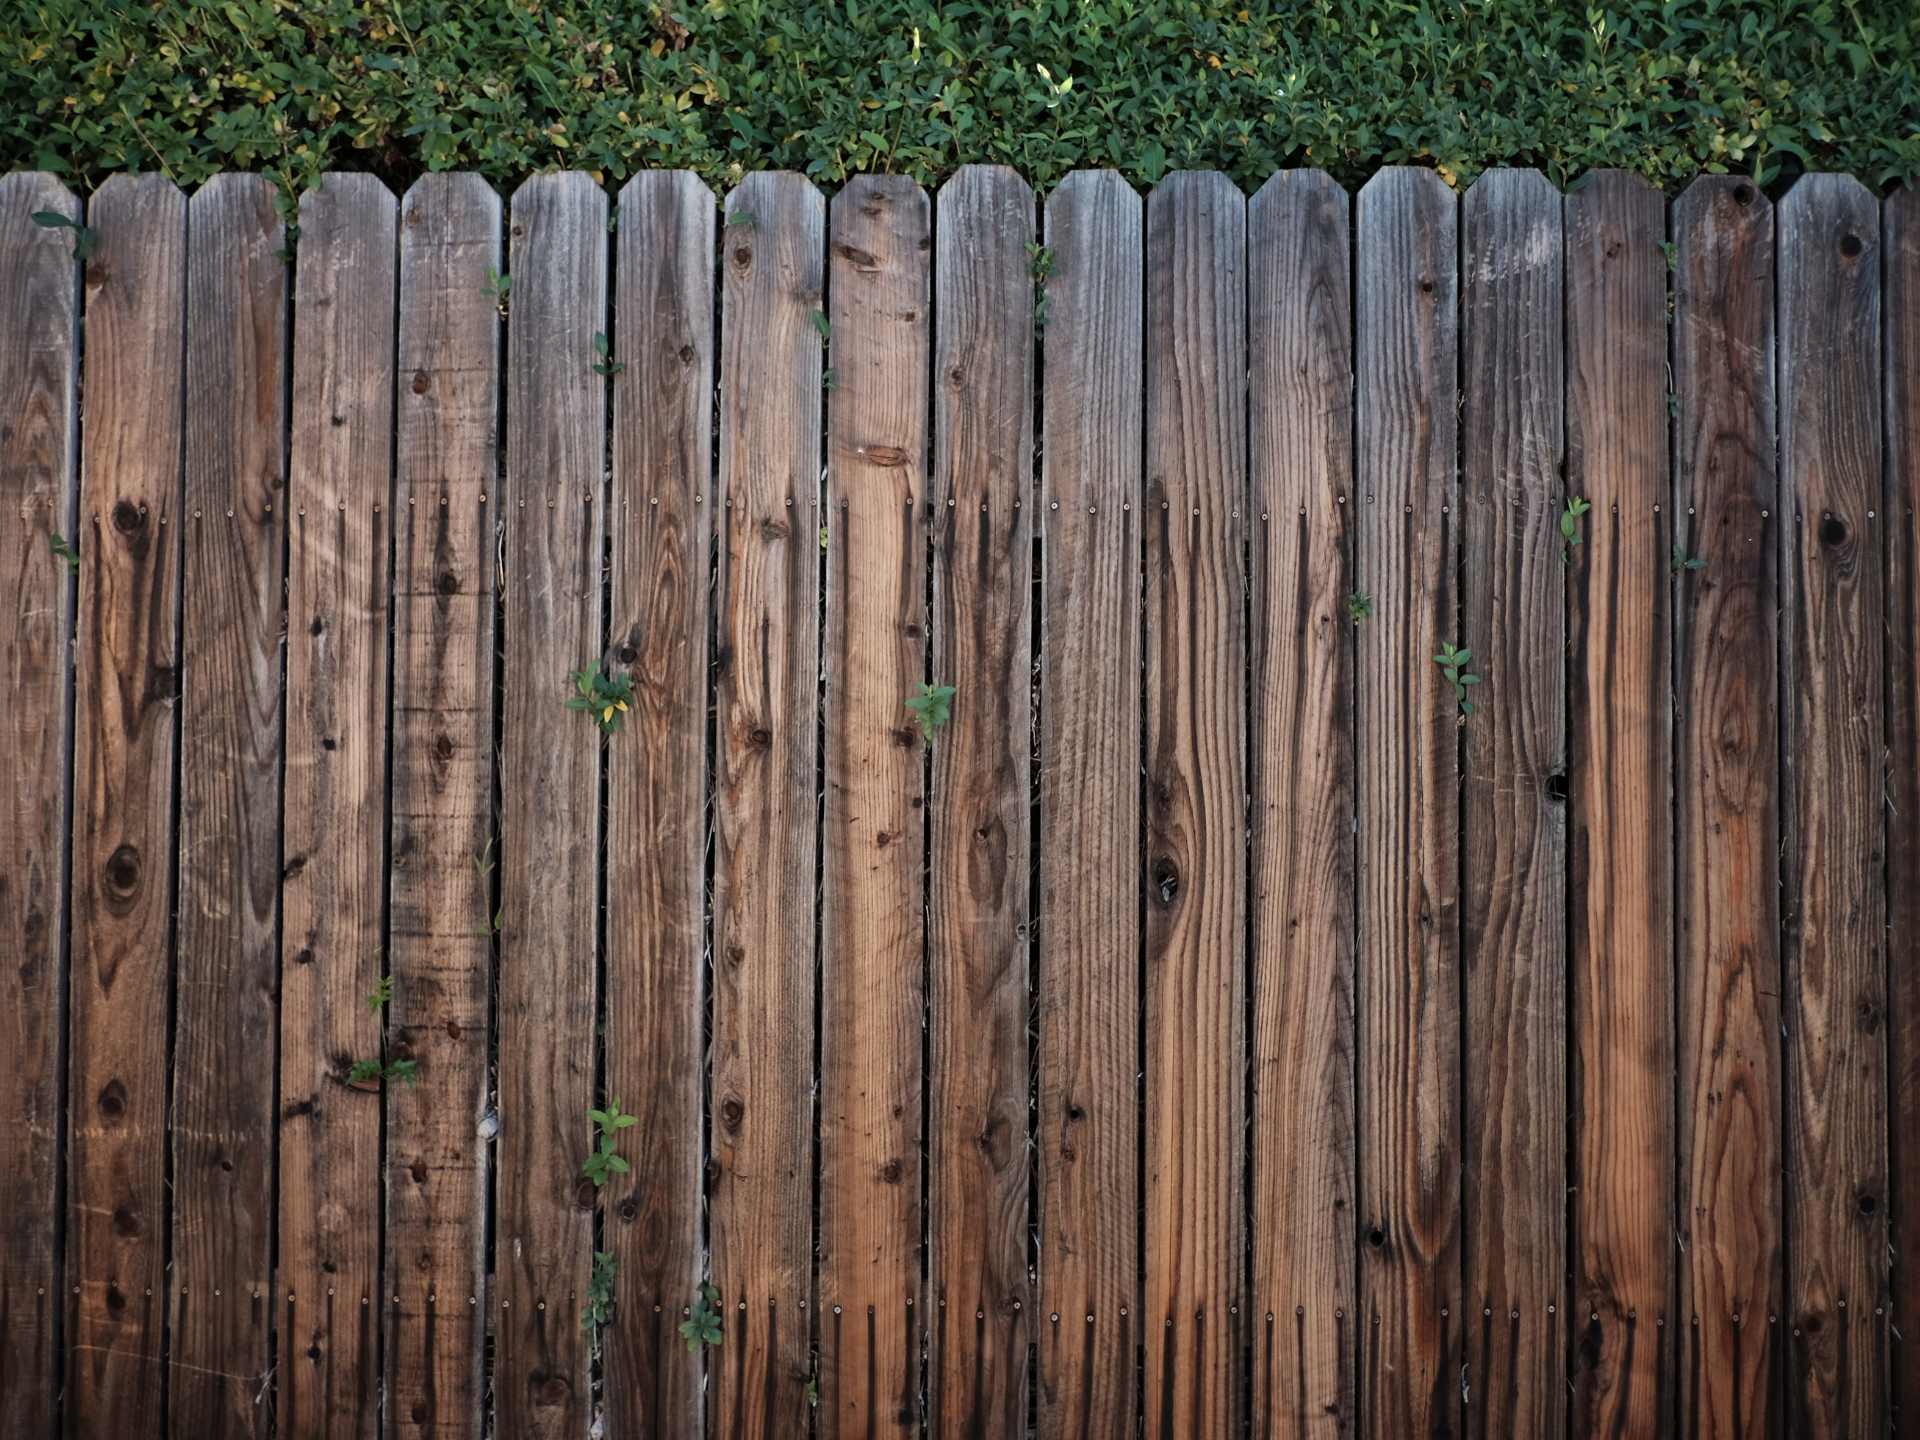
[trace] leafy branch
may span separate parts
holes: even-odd
[[[906,699],[905,705],[912,712],[923,733],[924,738],[931,744],[934,731],[949,722],[949,703],[956,692],[953,686],[935,686],[923,683],[918,686],[918,693]]]
[[[630,1165],[615,1153],[619,1131],[639,1123],[638,1116],[621,1113],[619,1100],[616,1096],[605,1110],[589,1110],[589,1116],[598,1131],[598,1149],[590,1153],[581,1169],[593,1182],[596,1188],[603,1186],[614,1173],[629,1173]]]
[[[98,240],[97,231],[55,211],[33,212],[31,217],[35,224],[43,228],[65,228],[76,232],[72,259],[78,262],[85,262],[95,250]]]
[[[1465,672],[1465,667],[1472,657],[1472,649],[1443,642],[1440,654],[1433,657],[1448,682],[1453,685],[1461,713],[1459,723],[1464,724],[1465,717],[1473,713],[1473,704],[1467,697],[1467,687],[1480,683],[1480,676]]]
[[[722,1325],[717,1306],[721,1292],[710,1283],[703,1282],[698,1287],[698,1293],[687,1318],[678,1327],[680,1334],[685,1338],[689,1352],[697,1352],[704,1346],[720,1346],[723,1336]]]

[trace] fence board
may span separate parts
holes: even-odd
[[[1360,191],[1357,239],[1357,439],[1359,462],[1358,587],[1371,596],[1373,615],[1358,627],[1356,724],[1359,783],[1358,990],[1361,1288],[1361,1401],[1366,1435],[1396,1436],[1450,1432],[1458,1423],[1460,1355],[1459,771],[1458,704],[1433,659],[1442,642],[1460,643],[1454,578],[1459,532],[1455,519],[1457,211],[1453,194],[1432,171],[1391,167]]]
[[[676,1331],[678,1308],[701,1273],[703,1002],[707,685],[713,507],[704,500],[711,481],[715,197],[691,172],[652,172],[635,177],[621,192],[615,340],[629,368],[614,377],[614,498],[611,512],[611,657],[635,678],[633,710],[609,765],[606,1084],[640,1120],[625,1147],[632,1168],[608,1189],[604,1249],[614,1257],[619,1319],[602,1342],[609,1429],[615,1434],[690,1436],[702,1429],[699,1367]]]
[[[178,652],[182,405],[187,200],[164,175],[110,177],[92,199],[88,221],[101,238],[87,272],[88,411],[83,443],[81,570],[75,675],[74,878],[68,1093],[69,1099],[68,1266],[79,1295],[66,1382],[71,1431],[143,1440],[162,1431],[168,1029],[170,999]]]
[[[1246,308],[1244,196],[1217,172],[1177,172],[1154,189],[1147,206],[1146,427],[1148,542],[1145,607],[1147,909],[1145,922],[1146,1312],[1164,1333],[1148,1336],[1146,1366],[1148,1434],[1162,1438],[1237,1431],[1244,1406],[1237,1361],[1248,1334],[1239,1308],[1244,1297],[1246,771],[1245,764]]]
[[[595,1142],[586,1112],[596,1099],[594,1087],[601,738],[588,715],[564,709],[568,670],[597,666],[604,641],[602,603],[606,383],[595,371],[594,336],[607,326],[607,199],[590,174],[567,172],[532,177],[514,193],[510,211],[510,267],[515,280],[507,356],[505,612],[498,1079],[500,1118],[494,1255],[499,1311],[493,1389],[499,1431],[518,1436],[580,1436],[589,1424],[588,1353],[579,1315],[592,1261],[595,1188],[581,1172],[582,1157]]]
[[[282,672],[284,650],[286,267],[277,254],[286,243],[269,179],[236,173],[207,180],[190,201],[188,227],[181,755],[176,966],[168,1402],[171,1434],[216,1437],[267,1434],[271,1413],[258,1399],[268,1383],[275,1094],[262,1075],[276,1053],[281,866]]]
[[[1141,495],[1144,206],[1117,171],[1069,174],[1045,204],[1045,237],[1057,272],[1048,280],[1040,518],[1044,529],[1039,847],[1039,1252],[1037,1422],[1044,1440],[1132,1433],[1139,1340],[1137,1270],[1140,874],[1140,527],[1130,502]]]
[[[826,204],[802,175],[749,175],[728,199],[729,224],[724,238],[719,495],[709,496],[723,531],[716,626],[711,1169],[709,1191],[713,1279],[738,1321],[712,1363],[714,1433],[747,1440],[800,1440],[810,1429],[814,1071],[819,653],[824,518],[820,508],[821,347],[810,318],[822,305]]]
[[[1252,1198],[1253,1434],[1295,1437],[1350,1434],[1355,1421],[1353,1349],[1355,1301],[1354,929],[1353,570],[1350,516],[1353,487],[1351,294],[1348,195],[1321,171],[1286,171],[1270,179],[1249,204],[1250,494],[1259,523],[1251,546],[1252,746],[1251,764],[1253,1041]]]
[[[1575,1434],[1582,1436],[1652,1436],[1671,1426],[1675,1386],[1673,1084],[1670,778],[1671,507],[1668,441],[1665,202],[1640,176],[1602,171],[1565,199],[1567,494],[1584,496],[1592,506],[1569,568],[1571,646],[1568,667],[1569,938],[1572,955],[1572,1236]]]
[[[822,968],[819,1434],[851,1436],[919,1420],[921,1205],[919,1154],[922,1138],[921,1039],[924,1022],[924,753],[904,702],[925,675],[926,453],[930,220],[927,196],[904,177],[864,176],[853,179],[832,201],[830,260],[831,355],[838,378],[828,414],[829,557],[825,648],[827,687]]]
[[[1030,883],[1031,632],[1034,284],[1027,248],[1036,233],[1033,191],[1008,167],[962,166],[939,192],[933,469],[927,495],[934,525],[935,683],[955,685],[950,724],[934,737],[929,885],[929,1228],[933,1341],[932,1410],[935,1433],[987,1437],[1026,1435],[1030,1294],[1028,1283],[1028,919]]]
[[[1570,494],[1561,486],[1563,375],[1563,246],[1560,193],[1535,170],[1483,174],[1462,200],[1463,319],[1461,541],[1463,548],[1462,643],[1474,650],[1474,714],[1463,729],[1466,779],[1462,789],[1461,951],[1463,998],[1463,1299],[1466,1306],[1464,1396],[1473,1435],[1554,1435],[1564,1430],[1566,1389],[1556,1364],[1563,1351],[1566,1105],[1565,1088],[1566,837],[1564,803],[1555,786],[1565,771],[1565,590],[1572,549],[1557,523]],[[1591,517],[1575,522],[1577,535],[1594,531]]]
[[[1681,1313],[1689,1327],[1680,1388],[1681,1424],[1690,1435],[1762,1435],[1776,1422],[1780,1269],[1780,1059],[1776,701],[1777,578],[1773,396],[1773,207],[1747,179],[1708,176],[1697,180],[1673,207],[1678,268],[1674,367],[1679,409],[1675,431],[1676,543],[1705,567],[1682,574],[1675,618],[1676,945]]]
[[[1869,1313],[1886,1295],[1887,1234],[1880,1202],[1886,1178],[1886,1051],[1877,1017],[1885,1010],[1883,560],[1881,417],[1878,403],[1880,257],[1878,204],[1857,179],[1812,174],[1797,181],[1778,207],[1778,361],[1782,644],[1781,758],[1783,981],[1796,1002],[1785,1007],[1788,1302],[1794,1340],[1787,1382],[1795,1434],[1811,1438],[1884,1433],[1888,1420],[1884,1316]]]
[[[388,656],[397,215],[394,197],[375,175],[331,173],[303,196],[294,306],[295,344],[292,404],[282,908],[279,1241],[286,1353],[278,1369],[279,1417],[302,1436],[372,1437],[377,1431],[378,1309],[322,1292],[374,1293],[380,1282],[381,1081],[350,1079],[355,1062],[383,1063],[381,1018],[369,1001],[383,974]]]
[[[0,936],[7,958],[0,975],[0,1214],[8,1217],[0,1241],[0,1396],[0,1437],[43,1437],[52,1431],[59,1337],[57,1219],[60,1123],[59,1076],[67,921],[67,768],[71,755],[70,651],[75,589],[65,564],[51,552],[51,534],[75,541],[76,392],[79,300],[72,231],[38,228],[29,217],[45,210],[79,221],[80,204],[51,174],[18,173],[0,177],[0,455],[0,587],[7,623],[0,653],[8,709],[0,734],[0,775],[7,777],[5,807],[0,813]]]
[[[1920,530],[1914,515],[1920,504],[1920,191],[1901,187],[1883,202],[1885,480],[1883,497],[1887,541],[1886,732],[1888,767],[1887,933],[1889,945],[1889,1185],[1885,1196],[1893,1258],[1887,1323],[1909,1334],[1920,1328],[1920,1296],[1911,1259],[1920,1243],[1920,887],[1897,879],[1920,874]],[[1920,1413],[1920,1364],[1891,1364],[1892,1410],[1897,1421]]]
[[[501,203],[479,175],[424,176],[404,195],[400,230],[391,791],[388,963],[393,982],[388,1019],[393,1044],[418,1062],[422,1087],[390,1086],[386,1098],[387,1296],[395,1295],[385,1338],[389,1431],[410,1440],[454,1440],[480,1431],[485,1338],[487,1154],[477,1131],[488,1104],[490,940],[474,932],[479,917],[494,912],[488,868],[499,860],[493,817],[495,629],[499,321],[483,288],[501,260]]]

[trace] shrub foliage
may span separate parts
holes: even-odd
[[[829,188],[861,170],[900,171],[934,184],[962,162],[1007,162],[1043,188],[1075,166],[1113,166],[1140,184],[1178,167],[1220,168],[1248,188],[1282,165],[1320,165],[1351,186],[1385,163],[1427,163],[1462,185],[1488,165],[1537,165],[1562,185],[1588,167],[1626,166],[1672,189],[1703,169],[1742,171],[1769,185],[1807,169],[1842,169],[1882,186],[1920,175],[1920,6],[1900,0],[1622,0],[1600,9],[1556,0],[1320,0],[1253,8],[1191,0],[1015,0],[1012,5],[899,0],[687,0],[401,0],[13,0],[0,24],[0,167],[52,167],[91,185],[115,170],[163,168],[188,186],[221,169],[266,169],[292,194],[325,168],[371,168],[399,186],[427,169],[475,168],[505,186],[542,167],[589,169],[611,183],[645,167],[689,167],[723,188],[754,168],[803,169]]]

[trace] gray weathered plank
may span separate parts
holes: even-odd
[[[1117,171],[1069,174],[1045,202],[1045,235],[1057,271],[1047,282],[1041,505],[1044,545],[1041,656],[1040,940],[1039,1283],[1037,1421],[1045,1440],[1134,1432],[1136,1350],[1141,1338],[1137,1276],[1140,686],[1140,513],[1142,467],[1143,203]]]
[[[1461,951],[1463,995],[1463,1242],[1467,1400],[1476,1434],[1552,1436],[1564,1430],[1566,1388],[1557,1369],[1564,1344],[1566,839],[1564,802],[1553,786],[1565,770],[1565,591],[1574,546],[1563,538],[1558,520],[1571,494],[1561,486],[1563,369],[1561,196],[1537,170],[1494,170],[1478,179],[1462,201],[1462,642],[1474,650],[1475,712],[1464,729],[1466,778],[1462,791]],[[1589,516],[1573,523],[1581,539],[1594,528]]]
[[[1448,1434],[1457,1423],[1461,1398],[1459,915],[1459,705],[1434,660],[1443,642],[1472,645],[1460,632],[1456,589],[1457,203],[1447,185],[1430,170],[1394,167],[1376,174],[1358,196],[1357,273],[1358,588],[1370,596],[1373,614],[1357,628],[1359,1102],[1360,1402],[1368,1435]]]

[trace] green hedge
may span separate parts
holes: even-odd
[[[1280,166],[1318,164],[1353,185],[1384,163],[1429,163],[1460,185],[1489,165],[1537,165],[1559,183],[1592,166],[1631,167],[1673,191],[1701,170],[1739,170],[1772,185],[1807,169],[1847,170],[1880,187],[1920,176],[1920,7],[1909,0],[1631,0],[1602,9],[1550,0],[1331,0],[1261,9],[1177,0],[1034,0],[1030,5],[710,0],[678,10],[634,0],[11,0],[0,18],[0,167],[53,167],[89,187],[115,170],[164,168],[187,186],[220,169],[265,169],[296,189],[324,168],[373,169],[399,187],[426,169],[478,169],[505,187],[543,167],[587,168],[614,182],[643,167],[690,167],[723,189],[750,168],[800,168],[831,188],[858,170],[894,170],[934,184],[962,162],[1009,162],[1042,188],[1076,166],[1113,166],[1143,184],[1178,166],[1220,168],[1250,189]]]

